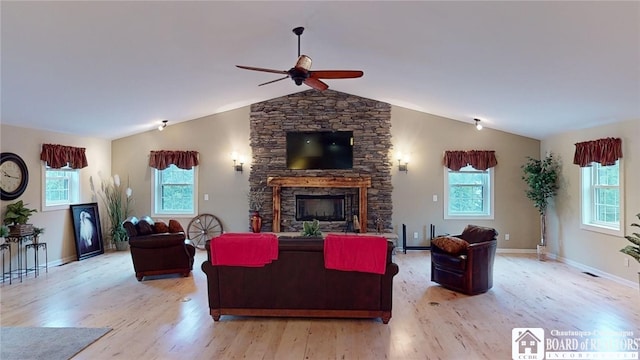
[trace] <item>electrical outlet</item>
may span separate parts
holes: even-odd
[[[504,236],[505,241],[511,240],[510,239],[510,234],[508,233],[507,232]]]
[[[433,202],[437,202],[438,201],[438,197],[435,193],[432,198],[433,200]]]
[[[207,201],[209,200],[209,194],[204,194],[204,200]]]
[[[418,239],[419,234],[417,233],[419,232],[414,232],[414,239]]]

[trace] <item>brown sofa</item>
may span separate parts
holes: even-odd
[[[493,286],[493,269],[498,233],[495,229],[473,225],[468,225],[460,235],[440,237],[432,240],[431,253],[431,280],[447,288],[461,292],[469,295],[473,295],[486,292]]]
[[[141,219],[134,217],[129,218],[122,224],[129,237],[129,245],[136,278],[140,281],[146,276],[178,273],[187,278],[192,270],[195,254],[195,248],[190,240],[186,239],[185,233],[181,231],[169,232],[164,230],[157,232],[155,222],[148,216]]]
[[[214,266],[211,261],[210,240],[206,244],[208,259],[200,266],[207,276],[210,313],[216,322],[223,315],[297,317],[364,318],[381,318],[385,324],[391,319],[393,277],[399,272],[398,267],[392,260],[393,243],[387,242],[386,270],[383,275],[362,272],[331,270],[325,268],[323,251],[324,239],[294,238],[278,238],[278,259],[262,267]]]

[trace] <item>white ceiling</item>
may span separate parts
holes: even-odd
[[[470,123],[477,117],[488,127],[539,139],[563,131],[640,118],[640,2],[484,2],[346,2],[300,1],[296,2],[86,1],[61,2],[1,1],[1,121],[6,124],[111,139],[153,129],[163,119],[169,119],[169,125],[308,89],[287,80],[258,88],[257,84],[275,79],[280,75],[237,69],[235,64],[286,70],[294,65],[297,54],[297,40],[291,29],[303,25],[302,52],[314,59],[312,70],[359,69],[365,72],[364,78],[326,81],[332,89]]]

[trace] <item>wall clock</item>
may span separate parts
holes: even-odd
[[[26,164],[20,156],[16,154],[8,152],[2,152],[0,155],[0,196],[1,200],[12,200],[18,198],[26,189],[28,182],[28,170]]]

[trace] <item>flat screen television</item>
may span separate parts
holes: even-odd
[[[349,169],[353,168],[353,131],[316,131],[312,132],[287,132],[286,137],[286,164],[288,169],[304,170],[317,169]]]

